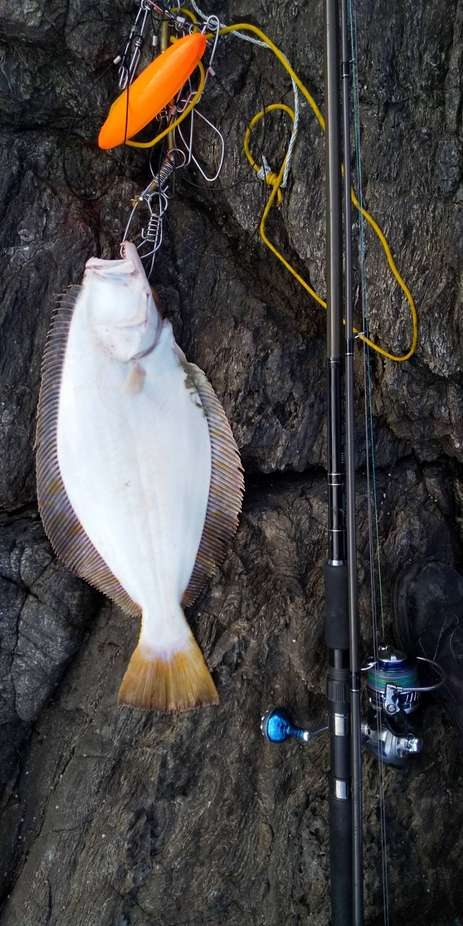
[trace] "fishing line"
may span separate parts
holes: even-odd
[[[245,34],[245,33],[235,30],[234,33],[238,38],[247,42],[264,48],[268,47],[266,42]],[[200,17],[205,23],[209,17],[202,11],[194,0],[190,0],[192,6],[195,11]],[[220,22],[221,29],[227,28],[225,23]],[[182,12],[187,12],[186,10],[182,9]]]
[[[383,603],[379,527],[373,423],[372,393],[373,389],[370,354],[364,342],[363,347],[365,430],[369,561],[370,575],[373,643],[374,659],[377,664],[379,640],[376,571],[378,576],[379,604],[382,640],[385,640],[384,610]],[[357,180],[358,198],[361,207],[359,211],[359,264],[361,287],[362,325],[367,336],[369,329],[369,312],[366,264],[366,235],[363,200],[363,185],[361,151],[360,106],[358,60],[358,38],[356,18],[352,0],[348,0],[348,20],[350,31],[352,70],[352,84],[354,127],[354,146]],[[383,918],[384,926],[390,926],[390,916],[388,865],[388,841],[385,799],[385,763],[380,749],[378,759],[381,861],[383,901]],[[377,734],[380,738],[383,728],[382,711],[376,711]]]
[[[254,177],[250,177],[243,160],[239,160],[237,167],[239,175],[235,181],[228,183],[224,183],[219,180],[216,181],[216,188],[218,192],[226,192],[244,187],[251,186],[258,191],[259,196],[260,208],[264,209],[266,201],[266,190],[264,185],[256,186]],[[259,125],[261,137],[252,140],[257,151],[261,162],[262,161],[269,134],[267,122],[264,118]],[[256,95],[263,111],[267,111],[271,104],[265,103],[262,87],[263,81],[262,74],[259,73],[256,82]],[[181,182],[194,189],[204,192],[204,185],[194,182],[188,174],[184,172]],[[249,241],[257,244],[259,237],[259,225],[256,225],[249,234]],[[229,142],[232,131],[231,125],[228,131],[223,137],[225,142]],[[291,94],[292,90],[288,89],[286,95]],[[217,81],[217,75],[213,78]]]
[[[286,187],[288,180],[293,153],[298,134],[300,106],[298,89],[292,75],[291,80],[294,104],[294,116],[291,136],[285,159],[285,168],[281,182],[282,190]],[[230,27],[220,21],[218,17],[213,14],[208,16],[201,10],[195,2],[191,3],[196,12],[202,19],[204,24],[203,28],[208,28],[211,22],[213,22],[213,27],[216,31],[213,49],[209,65],[210,69],[216,49],[219,35],[225,31],[230,31]],[[234,28],[231,34],[240,39],[268,50],[271,50],[267,40],[256,39]],[[187,15],[191,15],[187,8],[179,8],[182,13]],[[286,62],[286,70],[290,69],[289,62],[281,52],[281,56]]]
[[[124,143],[128,142],[127,141],[128,120],[129,116],[129,103],[130,83],[127,83],[126,88],[126,100],[125,115],[124,138]]]
[[[299,126],[300,103],[298,90],[293,76],[290,77],[291,81],[293,93],[294,107],[294,116],[291,136],[285,159],[285,168],[280,186],[284,189],[287,185],[293,153],[297,138]],[[211,16],[207,17],[200,9],[194,1],[192,5],[195,10],[202,18],[207,29],[212,18],[217,22],[217,30],[213,53],[214,55],[220,29],[225,29],[226,25],[219,20],[217,16]],[[270,50],[267,42],[248,36],[242,32],[234,30],[233,34],[242,40],[246,41],[263,48]],[[282,57],[284,57],[289,68],[289,63],[282,52]]]

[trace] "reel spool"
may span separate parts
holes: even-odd
[[[389,718],[399,714],[410,715],[419,708],[422,694],[436,691],[444,683],[444,674],[439,665],[432,660],[421,657],[412,659],[393,647],[383,645],[378,648],[378,657],[361,670],[367,673],[367,687],[369,704],[374,711],[384,711]]]

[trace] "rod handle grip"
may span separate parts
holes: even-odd
[[[327,649],[349,650],[349,645],[347,568],[346,564],[336,565],[326,563],[324,568],[326,605],[325,634]]]
[[[352,806],[350,797],[344,800],[340,800],[332,793],[330,797],[330,856],[331,878],[331,903],[332,915],[331,922],[332,926],[352,926]]]

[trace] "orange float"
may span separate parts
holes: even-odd
[[[193,33],[177,41],[169,48],[156,57],[154,61],[146,67],[131,85],[115,100],[99,133],[98,144],[101,149],[108,149],[118,146],[134,136],[142,129],[173,99],[197,66],[204,53],[206,45],[206,36],[202,33]]]

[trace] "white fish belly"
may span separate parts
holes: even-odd
[[[166,326],[158,346],[139,363],[144,372],[137,393],[126,388],[131,365],[114,360],[98,346],[85,324],[84,299],[82,294],[77,304],[71,325],[63,370],[58,422],[58,460],[63,481],[74,511],[92,542],[112,572],[143,612],[143,640],[154,647],[166,649],[189,634],[179,605],[193,570],[205,520],[211,476],[211,451],[207,420],[198,398],[187,386],[185,372],[174,351],[170,325]]]

